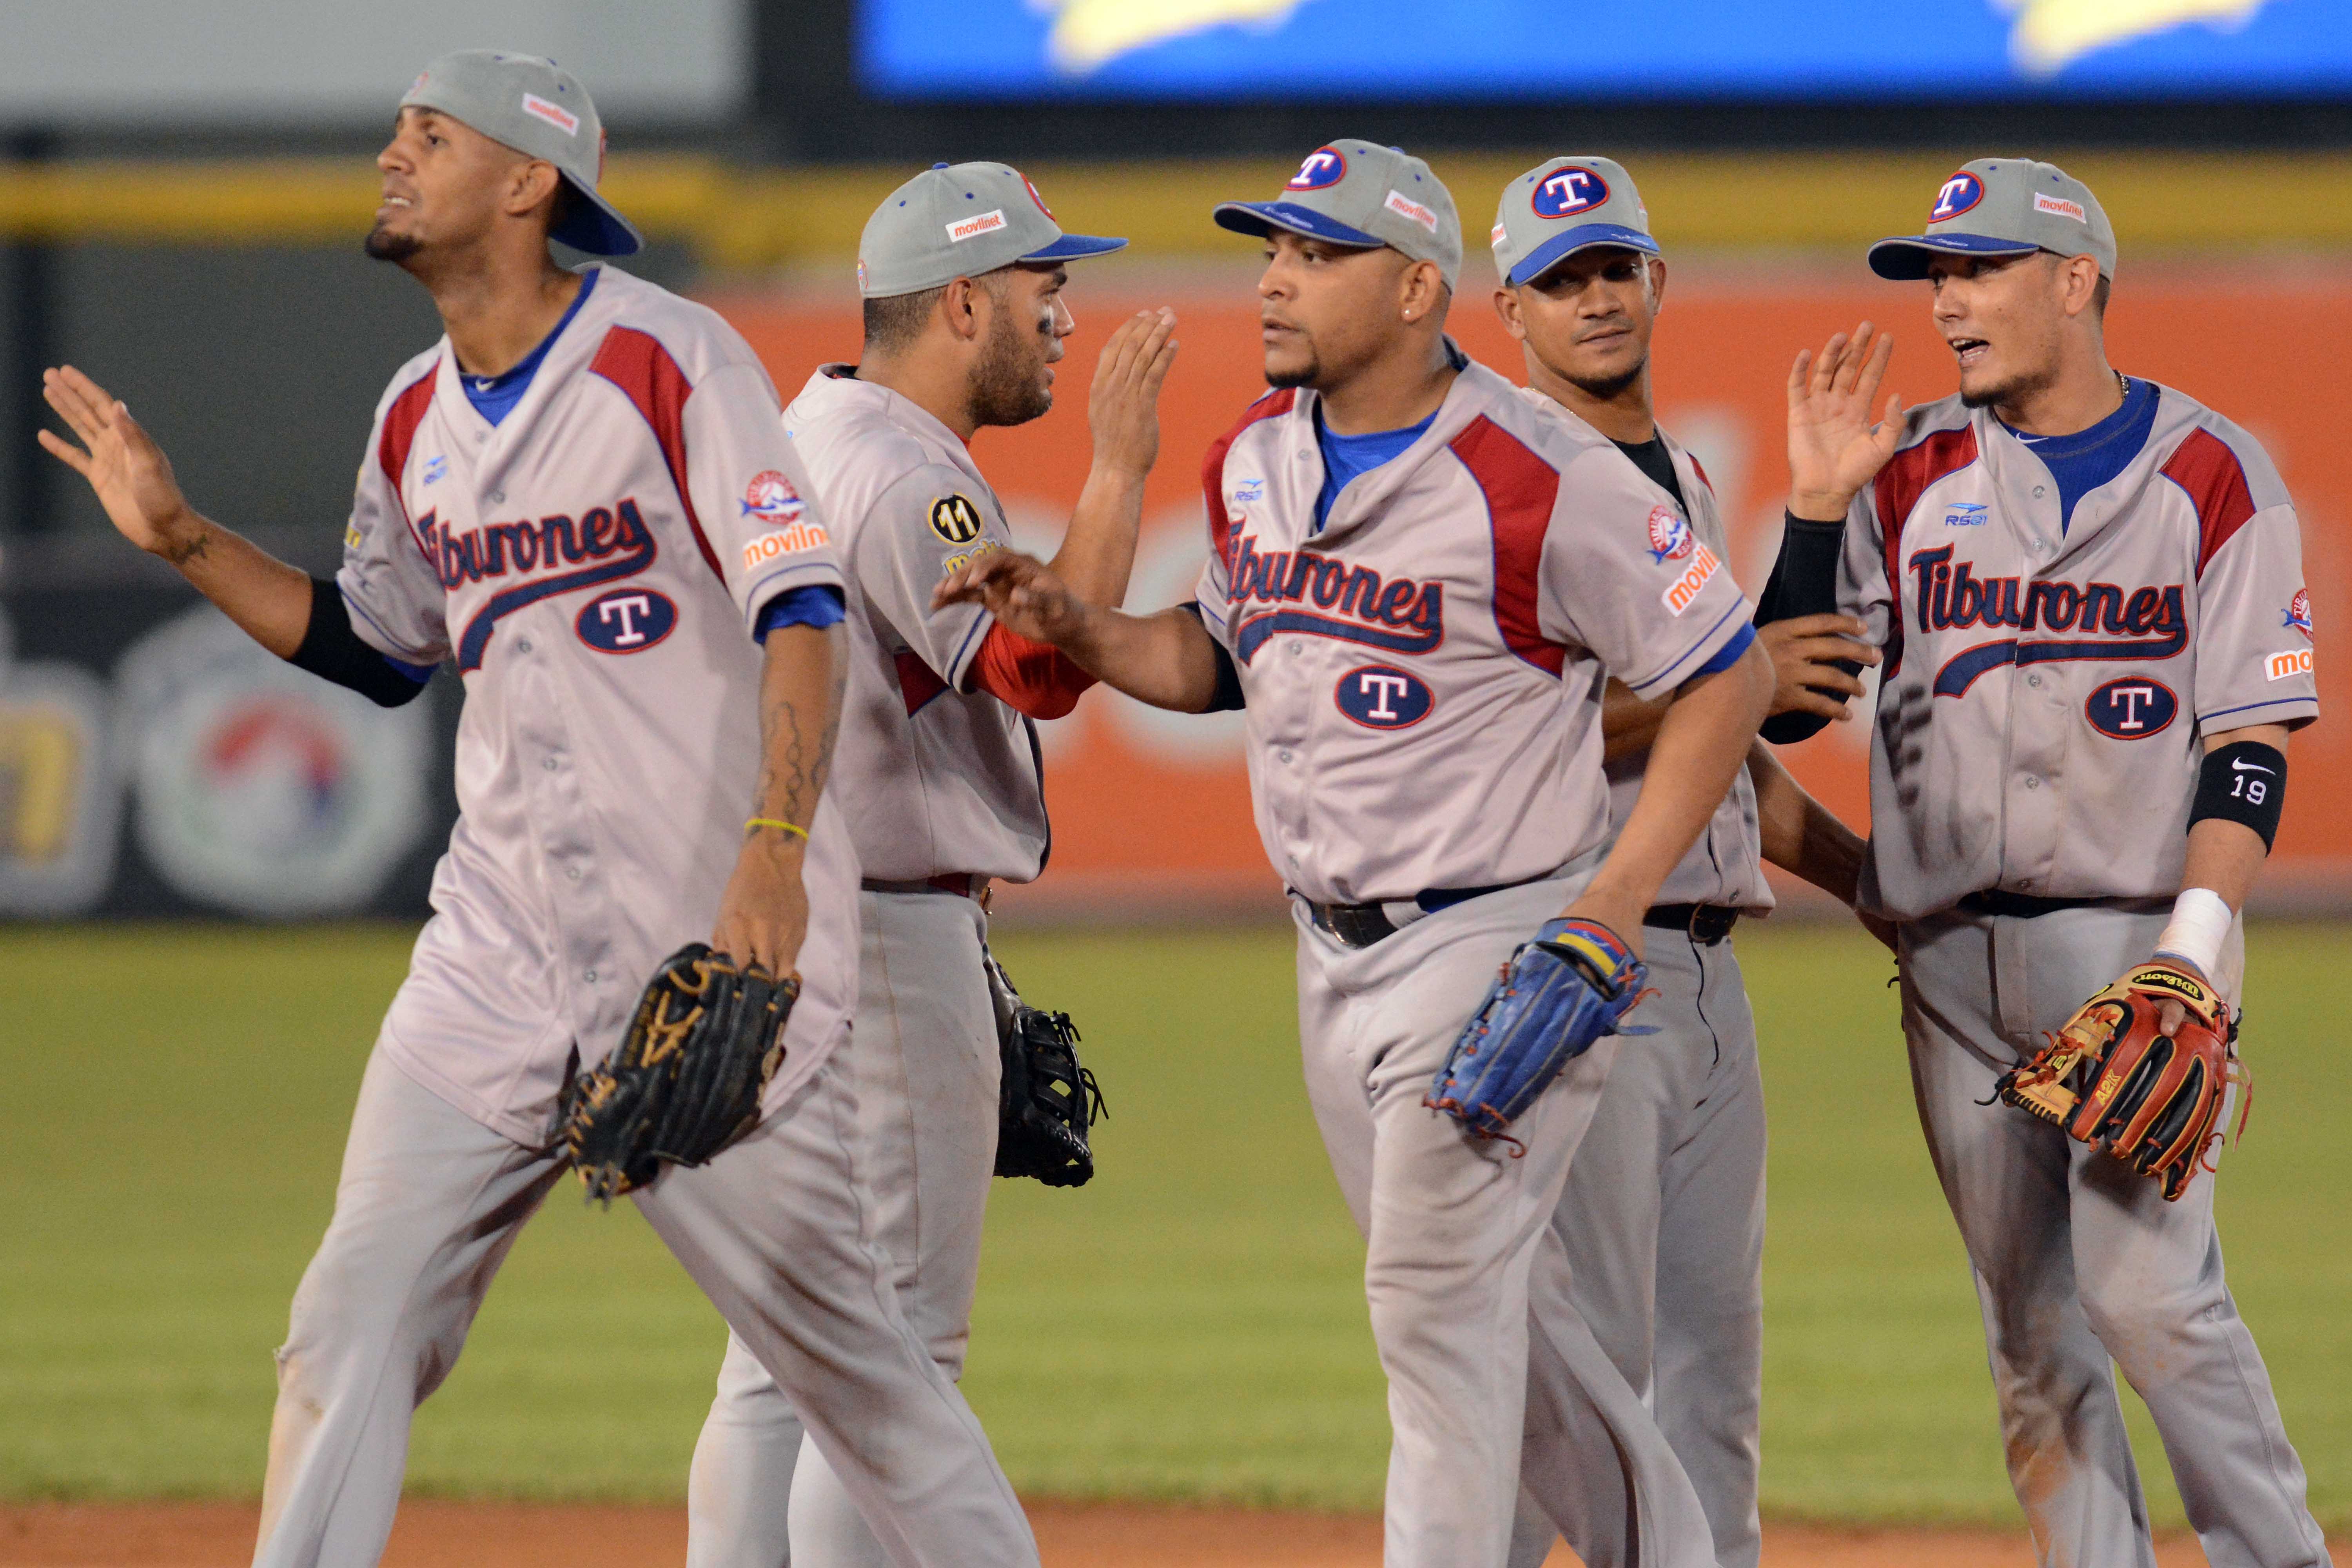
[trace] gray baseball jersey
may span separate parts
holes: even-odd
[[[1604,666],[1641,696],[1667,694],[1739,634],[1750,612],[1721,559],[1607,438],[1466,360],[1441,407],[1411,449],[1346,485],[1318,532],[1314,507],[1322,479],[1312,390],[1273,392],[1211,450],[1203,471],[1213,548],[1197,593],[1204,625],[1235,658],[1247,703],[1247,757],[1258,826],[1272,862],[1295,891],[1314,901],[1409,900],[1423,891],[1523,881],[1554,873],[1604,843],[1610,828],[1598,698]]]
[[[817,371],[784,413],[786,429],[808,460],[815,498],[852,568],[849,590],[853,666],[832,794],[842,801],[866,877],[901,882],[966,872],[1025,883],[1041,871],[1049,841],[1038,748],[1032,721],[1011,706],[971,689],[972,662],[994,619],[982,605],[931,606],[931,590],[945,574],[978,553],[1011,545],[1001,504],[955,434],[910,400],[831,364]]]
[[[1657,902],[1710,904],[1764,913],[1774,907],[1775,900],[1762,871],[1759,826],[1753,785],[1744,767],[1707,826],[1660,887]],[[1688,508],[1686,516],[1698,542],[1723,561],[1729,558],[1727,532],[1710,481],[1694,457],[1662,426],[1657,429],[1673,462]],[[1645,752],[1607,763],[1612,830],[1622,830],[1639,795],[1648,759]],[[1529,388],[1521,395],[1557,408],[1553,401]],[[1672,506],[1674,498],[1657,489],[1658,503]]]
[[[640,986],[662,957],[688,940],[707,938],[737,856],[759,766],[761,651],[751,624],[777,593],[844,581],[766,375],[742,339],[710,310],[605,267],[516,407],[494,426],[467,399],[446,340],[402,368],[380,406],[356,493],[339,582],[359,635],[390,657],[425,666],[453,658],[467,689],[455,761],[460,816],[432,886],[434,910],[384,1026],[383,1046],[404,1070],[492,1129],[524,1144],[541,1142],[572,1050],[594,1061],[617,1040]],[[827,794],[805,859],[811,924],[799,963],[804,985],[768,1102],[779,1106],[808,1078],[841,1031],[854,991],[856,867],[846,830]]]
[[[2301,726],[2317,714],[2296,512],[2274,468],[2250,435],[2179,393],[2162,388],[2147,445],[2117,479],[2081,499],[2063,530],[2057,487],[2040,459],[1988,410],[1968,410],[1956,396],[1910,410],[1901,449],[1854,503],[1846,528],[1839,600],[1885,652],[1872,761],[1872,841],[1860,888],[1863,907],[1899,919],[1921,918],[1982,889],[2048,897],[2168,898],[2179,892],[2204,735],[2263,722]]]

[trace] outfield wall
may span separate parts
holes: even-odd
[[[2352,378],[2352,274],[2151,269],[2125,274],[2108,319],[2114,363],[2204,399],[2254,432],[2279,463],[2301,506],[2324,709],[2331,716],[2295,741],[2295,784],[2263,897],[2274,907],[2336,908],[2352,900],[2352,816],[2337,808],[2329,782],[2352,767],[2352,728],[2345,724],[2342,611],[2352,579],[2344,526],[2352,513],[2352,451],[2339,431]],[[1898,337],[1891,384],[1913,401],[1946,395],[1956,384],[1948,355],[1927,323],[1926,290],[1811,270],[1795,274],[1717,261],[1672,279],[1655,346],[1655,389],[1662,418],[1697,455],[1725,501],[1737,576],[1751,593],[1761,587],[1777,548],[1784,492],[1783,385],[1795,350],[1870,315]],[[1055,843],[1050,875],[1013,908],[1156,902],[1162,889],[1180,901],[1269,900],[1276,886],[1252,828],[1236,716],[1171,716],[1105,691],[1046,730]],[[1159,292],[1125,292],[1106,263],[1099,290],[1083,268],[1070,289],[1081,323],[1061,377],[1061,409],[1026,428],[982,433],[974,456],[995,479],[1016,527],[1048,547],[1082,484],[1089,452],[1081,407],[1095,346],[1127,308],[1168,301],[1180,310],[1181,354],[1163,398],[1163,456],[1148,491],[1146,531],[1129,605],[1151,608],[1190,595],[1206,551],[1199,458],[1262,389],[1249,272],[1234,272],[1213,292],[1175,277]],[[834,299],[719,300],[761,353],[788,398],[823,360],[855,356],[856,313]],[[1782,753],[1802,781],[1852,822],[1866,820],[1865,725],[1854,722]],[[1469,353],[1522,380],[1519,355],[1495,317],[1474,260],[1452,322]],[[2279,652],[2306,646],[2277,605]]]

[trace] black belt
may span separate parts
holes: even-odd
[[[2115,900],[2099,898],[2048,898],[1996,889],[1986,889],[1969,894],[1958,900],[1958,907],[1976,914],[2018,918],[2032,918],[2061,910],[2109,905]]]
[[[1699,945],[1713,945],[1727,938],[1743,912],[1735,908],[1700,903],[1656,904],[1646,910],[1642,922],[1647,927],[1680,931]]]
[[[1308,902],[1311,924],[1350,948],[1368,948],[1404,929],[1387,913],[1389,903],[1323,904]],[[1644,926],[1679,931],[1701,945],[1711,945],[1727,938],[1741,915],[1738,909],[1703,904],[1653,905],[1643,915]],[[1408,901],[1428,913],[1524,883],[1514,883],[1467,889],[1426,890]]]
[[[901,881],[865,879],[861,881],[862,890],[902,894],[943,893],[971,899],[986,906],[989,900],[990,878],[978,874],[949,874],[919,880]]]
[[[1400,931],[1411,920],[1400,924],[1389,916],[1385,910],[1393,903],[1411,903],[1425,914],[1509,888],[1528,885],[1524,882],[1463,889],[1424,890],[1412,899],[1366,903],[1307,903],[1311,924],[1350,948],[1365,949]]]

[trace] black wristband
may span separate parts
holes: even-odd
[[[2283,810],[2286,767],[2285,756],[2277,749],[2261,742],[2242,741],[2222,746],[2204,755],[2189,819],[2191,828],[2200,820],[2217,818],[2239,822],[2260,835],[2267,852],[2273,845]]]
[[[1837,612],[1837,573],[1843,548],[1843,523],[1806,520],[1784,511],[1784,531],[1780,550],[1765,589],[1759,597],[1755,624],[1761,626],[1802,616]],[[1776,714],[1764,721],[1758,732],[1769,744],[1786,745],[1810,739],[1831,722],[1819,714],[1793,711]],[[1852,660],[1837,660],[1835,666],[1849,675],[1859,675],[1862,666]]]
[[[357,692],[383,707],[396,707],[412,700],[425,689],[425,683],[393,663],[387,656],[361,640],[352,627],[349,610],[335,581],[313,577],[308,626],[302,641],[287,662]]]
[[[1209,704],[1199,711],[1205,713],[1243,710],[1245,705],[1237,667],[1227,649],[1212,635],[1210,639],[1216,668],[1215,684]],[[1197,601],[1188,601],[1176,607],[1190,614],[1205,627],[1202,610]]]

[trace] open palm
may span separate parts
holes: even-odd
[[[1788,380],[1788,447],[1793,508],[1800,516],[1824,521],[1842,519],[1853,497],[1867,485],[1893,455],[1901,437],[1901,398],[1891,395],[1874,423],[1874,409],[1893,351],[1893,339],[1864,321],[1851,338],[1842,332],[1832,336],[1817,357],[1810,350],[1799,353]]]
[[[113,524],[130,542],[152,553],[169,553],[189,510],[166,456],[121,403],[77,369],[69,366],[44,372],[44,398],[82,444],[78,447],[46,429],[37,432],[41,446],[88,480]]]

